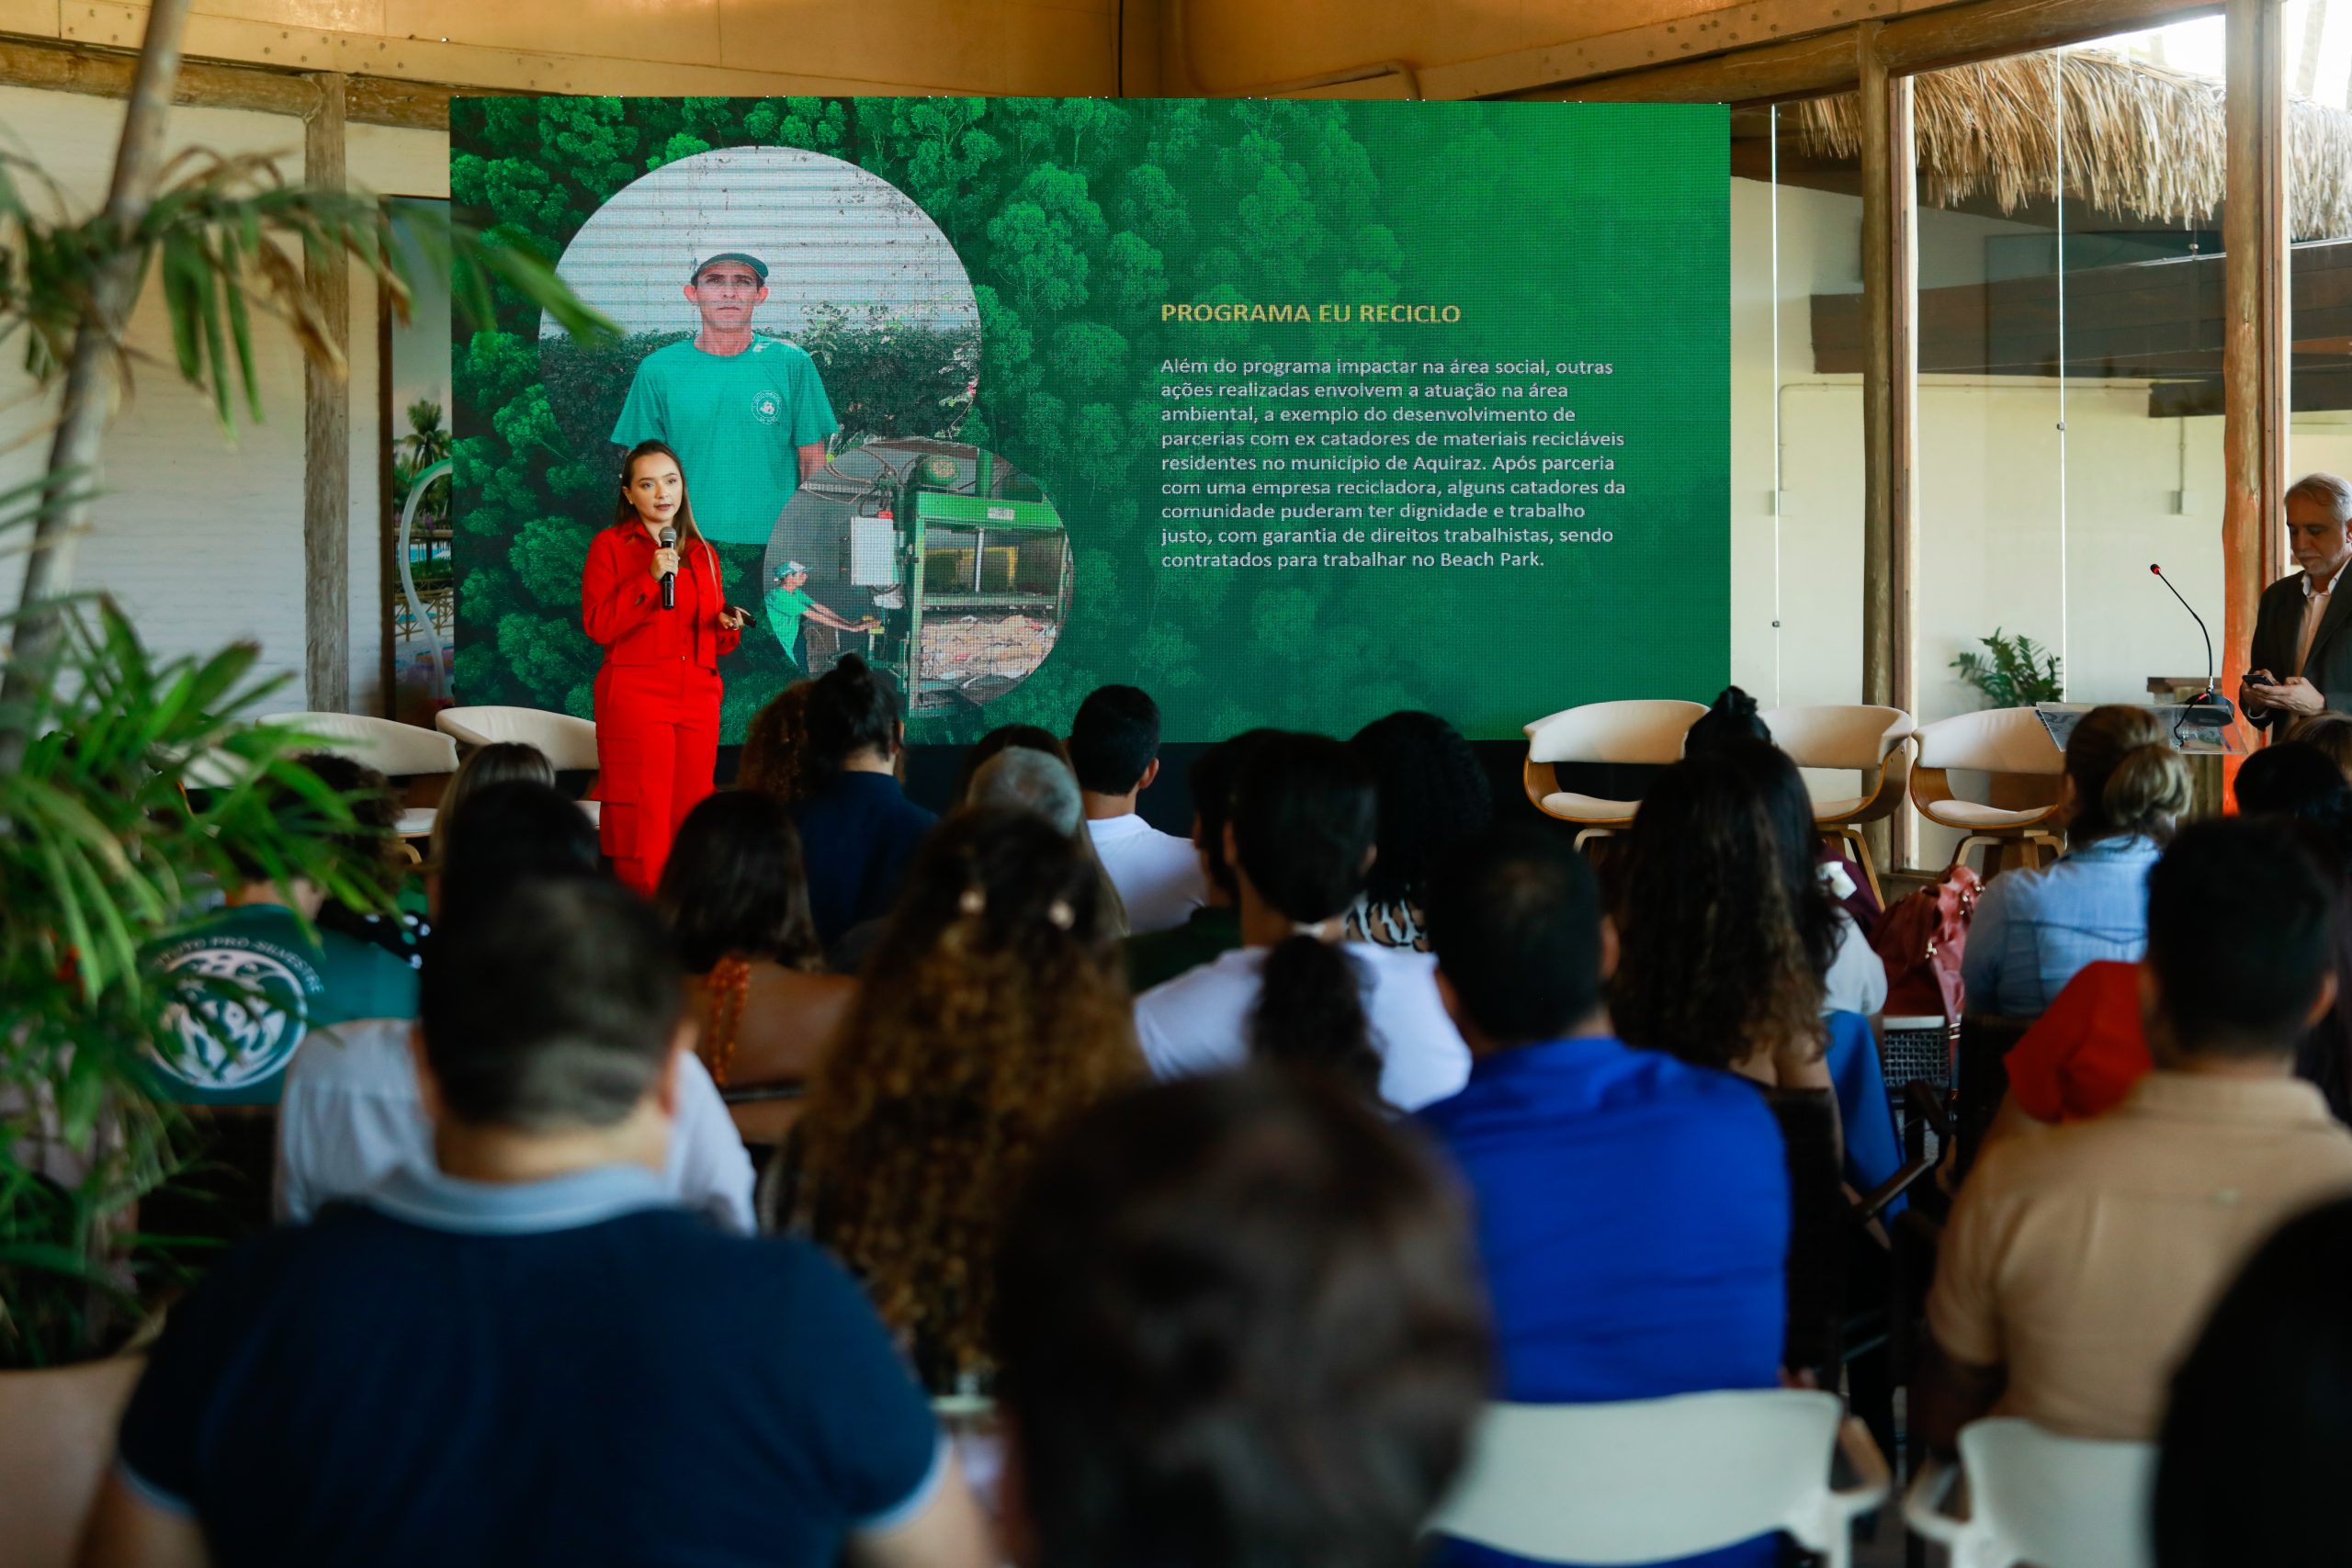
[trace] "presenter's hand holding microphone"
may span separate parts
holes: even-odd
[[[673,609],[675,601],[675,578],[678,568],[677,534],[675,526],[664,526],[659,536],[660,547],[653,557],[651,570],[660,581],[662,604],[664,609]]]

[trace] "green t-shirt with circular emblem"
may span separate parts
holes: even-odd
[[[695,518],[705,537],[726,544],[765,544],[781,510],[798,487],[798,447],[820,443],[840,427],[813,361],[804,350],[781,339],[755,335],[746,351],[730,356],[706,353],[690,338],[657,350],[640,362],[610,439],[626,448],[648,439],[664,440],[679,455]]]

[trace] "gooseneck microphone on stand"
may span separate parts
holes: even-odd
[[[662,573],[660,579],[662,604],[665,610],[674,608],[675,586],[675,571]],[[674,526],[664,526],[659,536],[662,548],[673,550],[676,547],[677,532]]]
[[[2159,564],[2152,563],[2150,570],[2183,605],[2199,626],[2208,653],[2208,677],[2206,689],[2190,698],[2182,717],[2183,724],[2202,728],[2222,728],[2233,722],[2236,716],[2234,706],[2229,698],[2218,691],[2210,633],[2202,620],[2175,585],[2165,576]]]

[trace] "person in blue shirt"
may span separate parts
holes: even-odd
[[[1792,1197],[1779,1126],[1756,1085],[1734,1074],[1627,1044],[1613,1035],[1604,994],[1618,944],[1587,863],[1560,837],[1513,827],[1490,834],[1458,852],[1431,883],[1426,910],[1442,997],[1474,1057],[1468,1086],[1418,1117],[1460,1170],[1474,1198],[1476,1235],[1494,1314],[1502,1399],[1528,1403],[1615,1402],[1700,1392],[1778,1387],[1782,1359]],[[1691,1560],[1711,1564],[1772,1564],[1778,1544],[1768,1537]],[[1450,1542],[1454,1562],[1491,1564],[1516,1561],[1487,1549]]]
[[[820,943],[831,952],[853,928],[885,916],[893,906],[916,849],[937,818],[906,797],[895,772],[903,743],[903,726],[896,690],[853,653],[811,684],[807,704],[801,797],[791,808],[803,845],[812,917]]]
[[[872,1308],[837,1265],[804,1244],[729,1235],[664,1198],[660,1179],[693,1032],[667,934],[651,909],[611,884],[526,882],[429,957],[421,978],[415,1069],[435,1122],[436,1170],[398,1172],[377,1190],[241,1247],[173,1312],[122,1417],[116,1464],[93,1517],[82,1561],[97,1568],[191,1563],[390,1565],[762,1564],[833,1568],[848,1547],[870,1568],[989,1568],[984,1524],[929,1408]]]
[[[2193,799],[2186,765],[2168,741],[2165,722],[2150,709],[2109,704],[2082,716],[2066,746],[2063,787],[2068,851],[2048,867],[2013,870],[1993,877],[1977,902],[1962,960],[1965,1006],[1971,1013],[2029,1019],[2040,1017],[2079,970],[2094,961],[2138,962],[2145,949],[2148,875]]]

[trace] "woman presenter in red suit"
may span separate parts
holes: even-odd
[[[632,447],[623,463],[616,522],[591,542],[583,577],[582,601],[584,629],[605,651],[594,685],[602,845],[625,884],[650,896],[658,882],[677,827],[696,804],[712,793],[722,686],[716,660],[738,647],[746,613],[726,605],[718,557],[695,525],[683,471],[672,448],[658,440]],[[673,578],[672,604],[664,605],[663,578]],[[676,547],[664,548],[661,536],[673,528]]]

